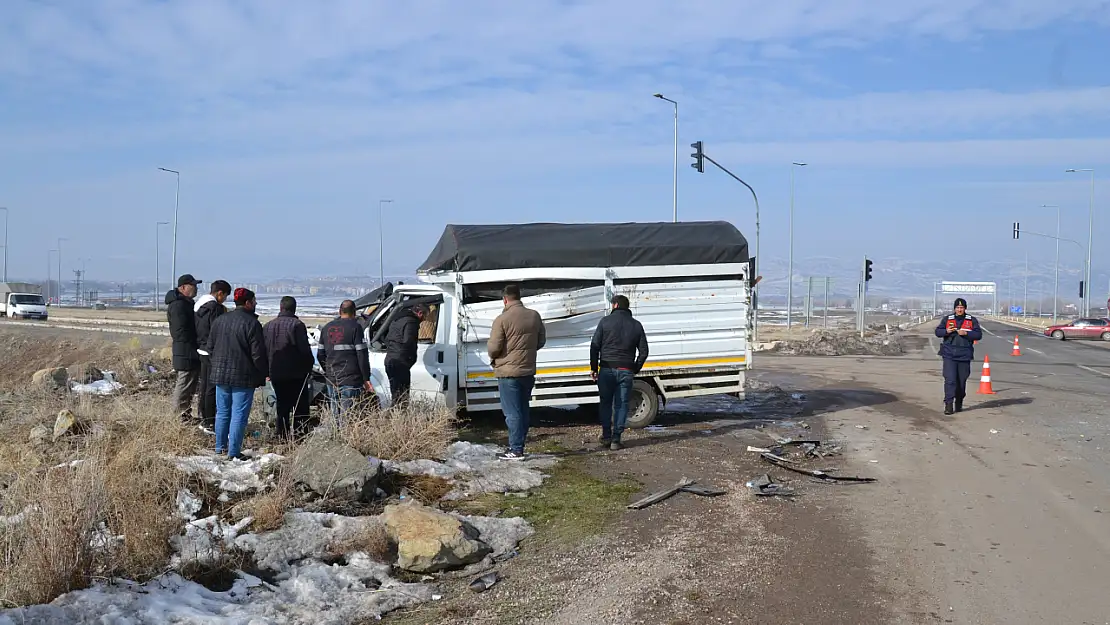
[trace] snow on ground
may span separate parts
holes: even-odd
[[[123,385],[114,380],[113,373],[109,371],[103,372],[104,379],[87,384],[80,384],[75,382],[71,384],[71,389],[74,393],[81,394],[106,395],[111,395],[122,389]]]
[[[499,448],[461,441],[452,444],[447,451],[447,457],[443,463],[425,459],[398,463],[386,462],[386,469],[408,475],[432,475],[452,480],[457,486],[443,499],[459,499],[482,493],[524,492],[541,485],[545,476],[540,470],[554,465],[559,459],[549,455],[533,455],[523,462],[502,462],[497,459]]]
[[[263,477],[262,470],[267,466],[278,462],[284,458],[278,454],[268,453],[245,460],[229,460],[225,457],[211,454],[174,458],[173,460],[179,469],[189,474],[202,474],[210,481],[217,484],[220,489],[232,493],[240,493],[255,490],[263,490],[273,482],[272,474]]]

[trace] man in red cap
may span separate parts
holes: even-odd
[[[211,382],[216,388],[216,454],[226,453],[230,459],[242,459],[241,450],[256,389],[264,385],[268,374],[268,363],[262,328],[255,313],[256,301],[255,295],[250,289],[236,288],[234,292],[235,309],[217,318],[212,325],[205,351],[209,352],[211,360]]]

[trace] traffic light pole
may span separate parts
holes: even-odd
[[[755,205],[755,226],[756,230],[755,239],[755,271],[756,275],[752,278],[758,277],[759,271],[758,267],[761,261],[760,254],[760,214],[758,197],[754,189],[750,185],[723,166],[704,153],[700,141],[691,146],[698,150],[697,154],[743,185],[749,190],[753,198]],[[758,324],[759,312],[757,307],[754,314],[753,331],[753,342],[758,339]],[[692,165],[700,172],[702,171],[697,164]],[[753,301],[755,301],[755,297],[753,293]]]

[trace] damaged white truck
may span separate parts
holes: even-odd
[[[386,285],[356,301],[358,308],[371,310],[365,319],[375,393],[382,407],[390,403],[389,383],[384,371],[383,337],[397,311],[423,302],[431,313],[422,325],[417,364],[412,368],[412,399],[468,411],[499,410],[497,383],[485,348],[493,321],[502,310],[501,290],[507,283],[520,286],[524,305],[540,313],[546,328],[546,345],[539,352],[531,406],[579,406],[598,403],[597,385],[590,377],[590,343],[597,324],[610,310],[613,295],[628,296],[633,314],[643,325],[648,336],[650,357],[635,381],[627,425],[638,428],[649,425],[669,399],[719,394],[743,396],[746,371],[752,366],[751,260],[745,237],[728,222],[675,223],[471,225],[448,225],[436,247],[416,272],[421,284]]]

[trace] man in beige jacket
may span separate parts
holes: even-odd
[[[537,351],[545,346],[546,338],[545,330],[540,314],[523,306],[519,286],[507,285],[503,290],[504,310],[493,322],[487,349],[498,383],[500,401],[509,432],[509,450],[498,457],[502,460],[524,460],[524,447],[529,427],[529,404],[535,380]]]

